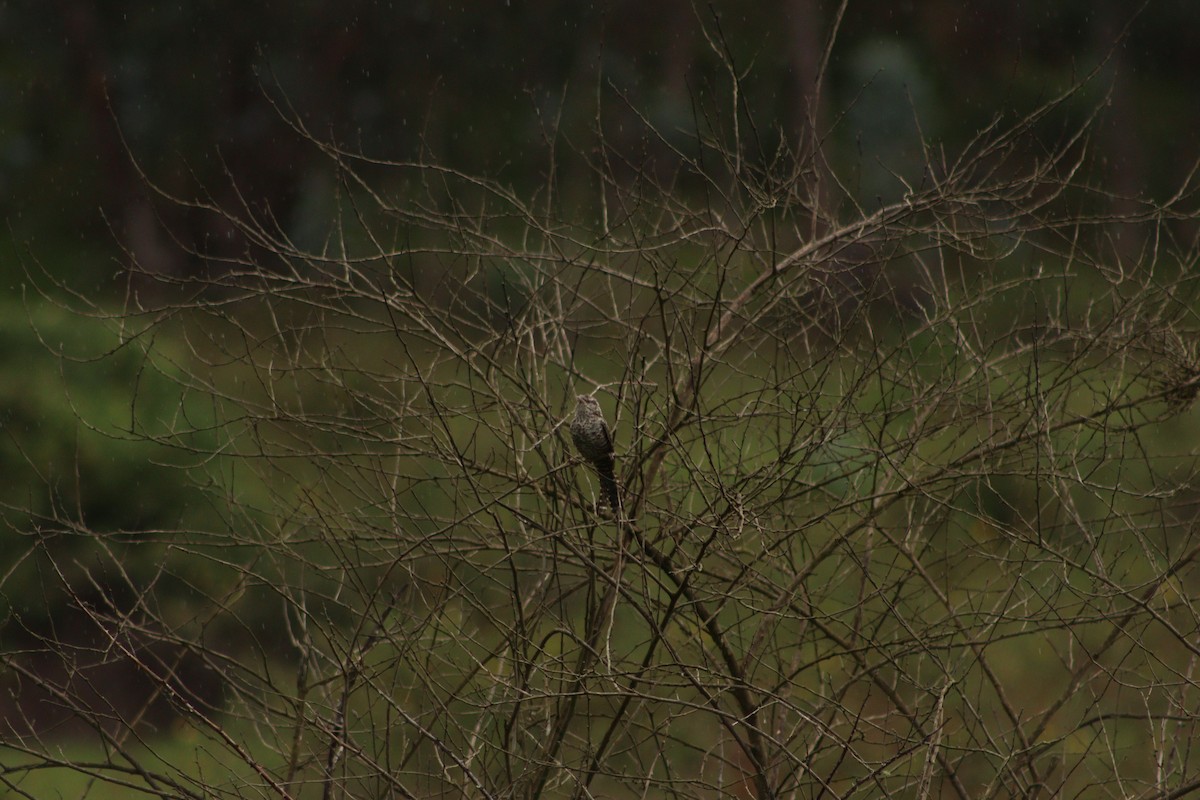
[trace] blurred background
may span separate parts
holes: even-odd
[[[563,4],[526,0],[458,3],[306,0],[260,4],[59,0],[46,3],[5,3],[0,13],[4,41],[0,136],[0,202],[6,222],[4,288],[11,291],[21,280],[13,250],[29,249],[51,270],[101,285],[122,268],[118,243],[156,270],[187,270],[187,260],[171,236],[185,245],[232,236],[211,218],[149,199],[138,170],[174,196],[237,205],[230,175],[247,202],[266,209],[300,241],[322,226],[332,179],[329,160],[291,131],[273,102],[288,104],[313,134],[380,159],[436,161],[529,191],[545,183],[547,138],[557,128],[560,146],[586,146],[602,93],[607,140],[636,166],[670,170],[670,143],[646,140],[637,113],[661,131],[687,136],[709,110],[725,71],[701,29],[722,35],[737,69],[746,71],[742,98],[749,116],[778,130],[758,132],[765,137],[797,135],[806,125],[824,43],[836,25],[839,33],[814,117],[866,197],[882,193],[881,168],[920,158],[915,118],[926,138],[953,150],[1001,113],[1031,109],[1097,68],[1101,71],[1071,108],[1081,116],[1108,97],[1098,147],[1107,188],[1127,197],[1167,192],[1196,159],[1200,56],[1192,38],[1200,23],[1200,7],[1182,0],[1149,1],[1142,9],[1121,0],[1036,2],[851,2],[839,18],[837,3],[801,0],[758,3],[612,2]],[[1128,38],[1112,47],[1127,24]]]

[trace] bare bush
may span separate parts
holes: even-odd
[[[302,247],[267,212],[173,199],[221,217],[245,250],[187,275],[132,271],[128,306],[112,320],[149,375],[178,387],[178,412],[166,419],[141,416],[108,435],[158,442],[207,494],[207,523],[154,532],[90,533],[98,553],[85,563],[46,554],[47,575],[80,611],[80,654],[59,672],[37,672],[22,651],[5,655],[9,673],[34,684],[99,747],[87,760],[64,756],[50,730],[21,731],[27,771],[63,766],[85,777],[164,797],[838,797],[1181,796],[1200,787],[1198,659],[1195,400],[1200,371],[1195,338],[1194,205],[1188,176],[1175,197],[1113,219],[1103,188],[1090,182],[1087,124],[1066,129],[1057,115],[1072,92],[1025,116],[1001,117],[954,156],[928,144],[919,174],[897,175],[895,202],[857,200],[822,146],[761,151],[762,132],[738,110],[736,90],[727,105],[707,109],[688,148],[661,137],[677,168],[640,172],[603,145],[568,154],[550,146],[546,188],[536,199],[435,162],[377,163],[296,129],[327,154],[341,182],[326,241]],[[571,444],[567,423],[578,393],[595,393],[614,431],[622,510],[614,516]],[[153,694],[137,709],[106,707],[84,664],[132,663]],[[591,204],[562,202],[562,159],[590,181]],[[131,576],[124,556],[153,547],[153,568]],[[1118,232],[1146,243],[1133,263],[1114,245]],[[164,731],[189,744],[185,760],[161,741]],[[147,712],[166,702],[175,721]],[[68,513],[42,521],[62,531]]]

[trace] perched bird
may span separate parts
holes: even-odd
[[[612,512],[617,515],[619,507],[619,495],[614,469],[614,451],[610,430],[603,416],[599,403],[594,397],[587,395],[578,395],[575,413],[570,425],[572,440],[578,452],[596,471],[599,476],[602,492]]]

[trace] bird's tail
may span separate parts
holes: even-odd
[[[602,491],[613,514],[619,516],[620,510],[620,501],[618,485],[616,480],[613,460],[609,460],[596,464]]]

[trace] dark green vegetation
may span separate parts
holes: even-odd
[[[1197,737],[1197,386],[1194,149],[1185,115],[1159,121],[1162,108],[1197,108],[1181,75],[1192,50],[1171,44],[1195,12],[1152,2],[1127,32],[1117,3],[961,13],[940,2],[903,14],[876,2],[834,8],[799,1],[743,11],[646,6],[434,10],[366,2],[239,14],[164,6],[120,24],[85,3],[4,11],[29,33],[8,67],[25,88],[10,152],[37,155],[8,165],[15,256],[1,333],[4,379],[3,723],[0,780],[29,796],[294,797],[1181,797],[1200,783]],[[579,392],[595,392],[615,432],[624,517],[597,513],[594,476],[574,457],[564,423]],[[48,74],[74,75],[76,95],[37,88]],[[121,142],[93,78],[105,76]]]

